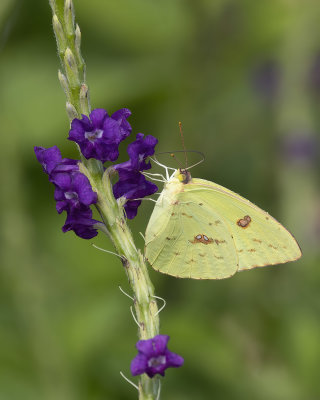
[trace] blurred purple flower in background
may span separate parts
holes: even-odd
[[[300,163],[309,164],[313,163],[319,154],[319,147],[320,143],[313,133],[300,133],[296,132],[291,134],[284,137],[281,147],[282,149],[282,153],[286,160],[296,163]]]
[[[315,94],[319,96],[320,92],[320,52],[318,51],[314,58],[309,71],[308,82],[310,88]]]
[[[277,94],[279,86],[280,78],[280,70],[278,64],[272,60],[268,60],[263,63],[257,67],[253,73],[252,80],[254,89],[258,93],[263,97],[271,101]]]

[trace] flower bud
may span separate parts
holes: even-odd
[[[64,59],[65,68],[68,81],[71,88],[72,89],[78,88],[80,85],[80,83],[78,69],[75,57],[70,48],[67,48],[65,52]]]
[[[80,50],[81,44],[81,32],[79,27],[77,23],[76,25],[75,34],[75,55],[79,66],[79,70],[81,74],[85,75],[84,66],[84,61],[81,55],[81,48]],[[82,77],[85,79],[85,76]]]
[[[56,38],[58,49],[60,55],[61,57],[64,53],[67,47],[67,43],[66,38],[64,33],[63,28],[56,14],[54,14],[53,17],[52,24],[53,22],[53,27]]]
[[[68,99],[70,98],[70,92],[67,79],[65,75],[59,70],[58,72],[58,76],[61,86],[63,89]]]
[[[66,109],[68,116],[71,122],[72,121],[74,120],[74,119],[79,117],[78,113],[74,106],[69,102],[67,102],[66,105]]]
[[[75,45],[76,51],[80,54],[81,37],[81,32],[78,24],[76,24],[75,35]]]
[[[72,0],[65,0],[64,11],[64,15],[66,31],[67,35],[70,36],[74,35],[74,9],[73,5]]]
[[[82,84],[80,90],[80,105],[81,113],[87,115],[89,115],[90,110],[89,109],[89,100],[88,98],[89,94],[89,90],[87,85],[86,84]]]

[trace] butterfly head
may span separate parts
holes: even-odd
[[[176,175],[176,176],[181,183],[186,184],[190,182],[192,178],[190,172],[186,169],[181,169],[181,168],[177,170]]]

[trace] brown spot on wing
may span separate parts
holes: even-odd
[[[251,240],[253,240],[253,241],[261,244],[263,242],[260,240],[255,238]]]
[[[183,213],[180,214],[184,216],[185,216],[189,218],[194,218],[192,216],[187,214],[183,212]]]
[[[248,215],[245,216],[237,221],[237,225],[241,227],[242,228],[247,228],[252,220],[251,221],[251,217]]]
[[[218,245],[224,243],[226,243],[226,240],[221,240],[215,239],[214,242]]]
[[[269,245],[267,246],[276,250],[279,248],[271,244],[267,244]]]
[[[256,249],[252,249],[254,248],[250,249],[249,248],[248,252],[256,252]]]

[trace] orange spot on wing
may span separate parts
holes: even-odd
[[[201,243],[207,245],[212,243],[214,239],[210,238],[204,234],[199,234],[194,237],[193,241],[189,241],[194,244],[197,243]]]

